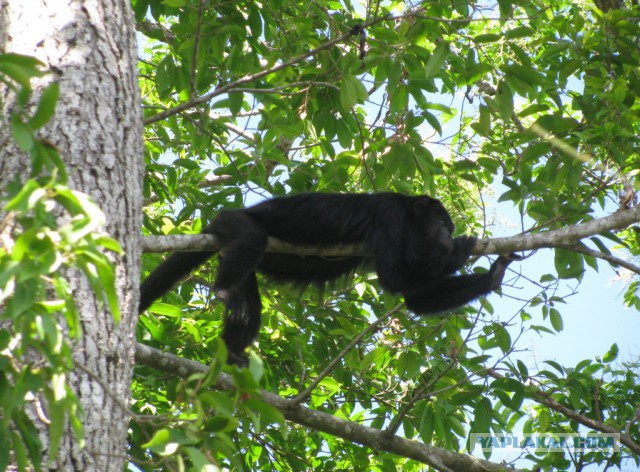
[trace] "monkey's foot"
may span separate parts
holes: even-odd
[[[248,356],[244,355],[240,355],[229,351],[227,359],[227,363],[230,365],[236,365],[241,368],[247,368],[249,364]]]
[[[214,289],[214,293],[216,297],[217,298],[225,304],[227,304],[231,301],[232,297],[232,293],[231,290],[227,289]]]

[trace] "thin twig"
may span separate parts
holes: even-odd
[[[242,85],[252,82],[281,70],[299,63],[310,57],[330,48],[339,43],[349,38],[352,34],[348,32],[316,48],[275,66],[226,84],[218,87],[213,91],[209,93],[180,104],[175,107],[156,114],[144,120],[144,124],[147,125],[160,121],[179,113],[192,107],[209,101],[216,96],[232,91]]]
[[[637,266],[621,258],[599,251],[591,249],[581,244],[573,244],[571,245],[563,245],[557,246],[569,251],[576,252],[605,260],[614,265],[622,267],[640,275],[640,267]]]
[[[307,388],[291,400],[295,404],[300,404],[318,385],[332,370],[339,361],[348,353],[369,333],[378,326],[400,310],[405,304],[398,304],[397,306],[371,323],[368,327],[361,332],[342,350],[312,382]]]

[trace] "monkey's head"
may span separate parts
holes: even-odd
[[[454,247],[453,234],[455,230],[455,226],[448,212],[439,200],[428,196],[421,196],[414,201],[413,216],[414,220],[418,225],[422,226],[426,239],[432,243],[439,250],[444,254],[451,253]]]

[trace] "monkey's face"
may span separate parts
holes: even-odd
[[[453,251],[454,245],[454,241],[452,236],[454,227],[448,224],[450,220],[440,219],[442,220],[438,220],[438,224],[434,224],[435,229],[436,231],[434,239],[436,242],[438,249],[444,254],[449,254]]]

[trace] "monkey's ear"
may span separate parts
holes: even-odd
[[[425,196],[415,197],[412,209],[414,216],[432,219],[442,219],[445,224],[453,230],[453,223],[446,209],[440,200],[424,195]]]
[[[439,204],[439,201],[428,196],[420,196],[413,199],[412,205],[412,209],[415,215],[423,215],[428,213],[434,209],[434,203]]]

